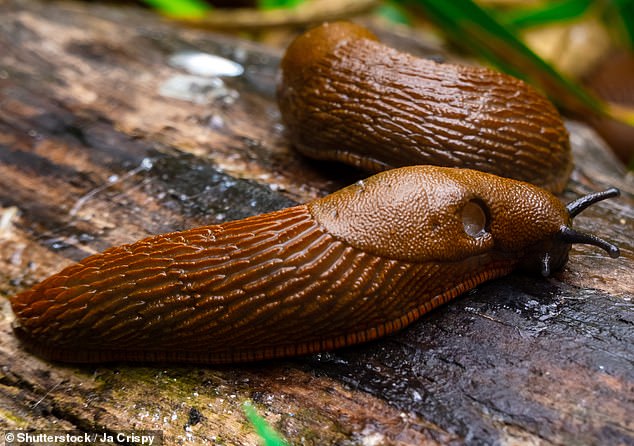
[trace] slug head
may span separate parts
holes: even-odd
[[[612,256],[615,248],[596,237],[578,234],[570,228],[571,222],[579,207],[573,203],[567,208],[551,193],[530,184],[472,170],[429,166],[413,166],[383,172],[309,204],[309,208],[316,219],[331,234],[357,248],[381,257],[417,263],[430,262],[445,262],[464,263],[464,268],[486,269],[487,264],[503,264],[531,268],[537,267],[545,274],[564,266],[571,243],[589,243],[604,247]]]
[[[531,255],[526,256],[522,266],[534,269],[536,267],[540,268],[542,275],[546,277],[550,275],[551,271],[558,270],[566,263],[571,244],[576,243],[593,245],[601,248],[607,252],[610,257],[615,258],[619,257],[620,252],[618,247],[594,235],[580,232],[573,230],[570,224],[561,226],[552,238],[543,242],[539,249],[534,250]],[[565,206],[566,210],[568,214],[569,222],[573,220],[575,216],[591,205],[605,199],[615,197],[620,194],[619,190],[614,187],[604,191],[590,194],[581,197]]]

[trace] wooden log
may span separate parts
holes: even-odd
[[[248,400],[291,444],[634,444],[634,279],[633,246],[634,184],[593,133],[580,123],[568,123],[577,164],[564,199],[613,185],[623,189],[623,197],[598,204],[578,218],[575,225],[621,245],[622,257],[614,261],[589,246],[574,247],[567,269],[548,280],[516,274],[482,286],[434,312],[399,334],[361,346],[295,359],[236,366],[206,367],[125,364],[77,366],[49,363],[27,353],[12,335],[9,297],[88,254],[151,234],[244,217],[320,196],[358,179],[361,173],[303,159],[288,147],[273,96],[279,52],[260,46],[163,21],[147,11],[98,4],[8,0],[0,3],[0,293],[0,429],[103,431],[161,430],[166,443],[258,444],[258,438],[245,418],[241,405]],[[168,97],[170,83],[187,73],[169,63],[171,55],[186,50],[200,50],[241,62],[246,72],[207,91],[180,90],[198,102]]]

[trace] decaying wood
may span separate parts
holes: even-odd
[[[622,257],[614,261],[592,247],[575,247],[566,270],[547,280],[518,274],[484,285],[429,315],[397,335],[358,347],[298,359],[229,367],[142,366],[123,364],[78,367],[48,363],[24,351],[12,334],[9,297],[85,255],[150,234],[233,219],[278,208],[319,196],[357,179],[360,173],[303,159],[288,147],[273,96],[279,53],[247,43],[161,21],[151,13],[93,4],[10,0],[0,3],[0,256],[0,429],[74,429],[85,432],[154,429],[163,431],[167,444],[257,444],[258,439],[243,416],[242,403],[248,400],[292,444],[634,444],[634,248],[633,244],[634,186],[593,133],[581,124],[569,123],[577,165],[564,200],[612,185],[622,188],[623,197],[598,204],[578,218],[575,226],[621,245]],[[228,80],[201,103],[164,96],[166,82],[186,73],[167,62],[174,53],[193,48],[237,60],[246,67],[243,76]]]

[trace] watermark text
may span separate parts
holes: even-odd
[[[134,445],[163,446],[163,436],[161,431],[98,431],[92,432],[70,431],[48,431],[20,430],[8,430],[4,432],[4,446],[15,446],[26,445],[41,446],[48,445],[53,446],[57,444],[74,445],[117,445],[121,444]]]

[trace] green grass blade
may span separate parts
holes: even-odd
[[[305,0],[258,0],[257,4],[259,9],[267,10],[271,9],[290,8],[295,7],[300,4]]]
[[[541,26],[547,24],[576,19],[580,17],[587,12],[589,7],[595,3],[591,0],[559,0],[561,1],[549,2],[536,7],[525,8],[519,7],[501,11],[492,11],[492,14],[504,25],[514,29],[521,29],[534,26]]]
[[[634,0],[612,0],[611,4],[617,12],[619,18],[630,50],[634,51]]]
[[[247,418],[261,439],[263,446],[289,446],[274,429],[258,414],[256,410],[250,402],[245,402],[243,405],[243,409]]]
[[[193,19],[200,18],[209,12],[211,8],[208,4],[201,0],[144,0],[148,5],[164,14],[174,18]]]

